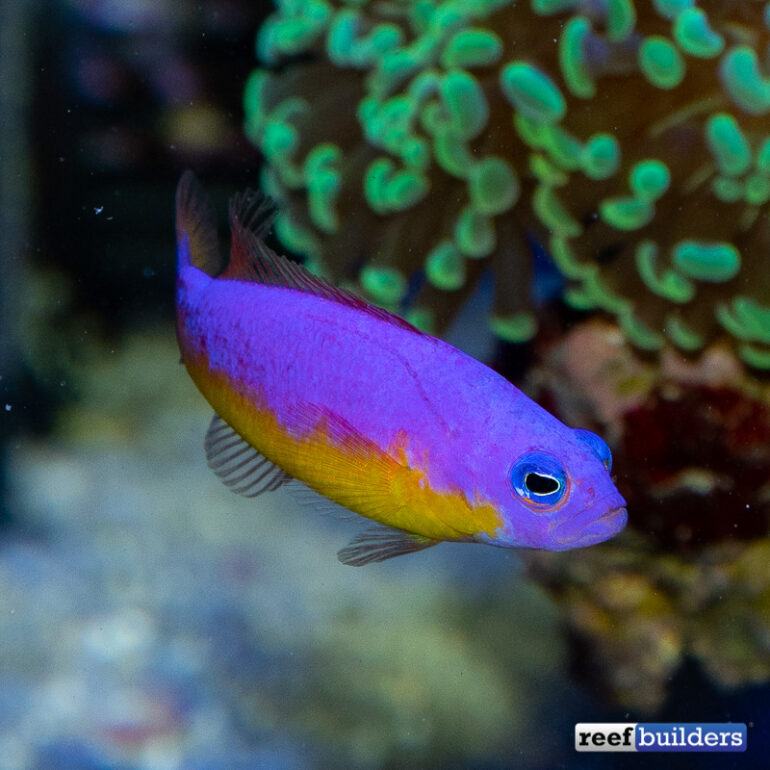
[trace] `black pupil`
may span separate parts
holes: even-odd
[[[525,483],[528,490],[535,495],[544,495],[556,492],[559,488],[559,484],[557,480],[549,476],[540,475],[535,473],[528,473],[525,478]]]

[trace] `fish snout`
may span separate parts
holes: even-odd
[[[625,526],[627,522],[627,511],[624,504],[609,508],[604,514],[597,518],[593,518],[582,526],[576,526],[574,519],[563,523],[552,533],[557,550],[564,550],[589,546],[608,540],[618,534]]]

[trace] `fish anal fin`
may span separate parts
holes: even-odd
[[[193,265],[213,277],[220,273],[222,265],[222,257],[220,252],[214,215],[208,197],[192,172],[188,170],[184,172],[177,186],[176,199],[176,229],[179,266]]]
[[[383,526],[374,526],[359,534],[345,547],[338,551],[338,558],[341,563],[351,566],[363,566],[367,564],[379,562],[429,548],[441,541]]]
[[[370,303],[354,293],[338,288],[326,280],[311,273],[299,264],[279,255],[264,243],[263,238],[276,215],[272,202],[261,193],[249,191],[233,198],[230,205],[231,247],[230,261],[221,278],[260,283],[266,285],[283,287],[314,295],[363,312],[393,325],[424,336],[428,336],[405,320],[386,310]]]
[[[247,497],[255,497],[264,492],[273,491],[292,480],[291,476],[262,455],[240,436],[218,415],[214,415],[210,423],[204,443],[208,465],[230,490]]]

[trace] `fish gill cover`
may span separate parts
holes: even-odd
[[[585,0],[457,0],[453,1],[281,0],[258,34],[257,50],[262,66],[254,71],[245,89],[246,131],[267,159],[262,186],[281,203],[276,231],[286,246],[306,257],[312,270],[357,283],[373,301],[399,310],[417,275],[425,280],[407,311],[409,320],[426,329],[440,328],[490,264],[496,281],[492,328],[503,340],[524,341],[536,334],[537,321],[529,291],[533,267],[527,237],[542,242],[568,283],[564,298],[572,308],[609,312],[636,347],[656,352],[668,344],[693,354],[720,336],[729,340],[745,363],[770,370],[770,224],[766,213],[770,196],[770,77],[762,57],[770,41],[769,2]]]

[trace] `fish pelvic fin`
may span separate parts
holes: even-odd
[[[231,248],[229,264],[220,277],[226,279],[260,283],[264,285],[288,288],[317,296],[361,311],[393,325],[424,336],[428,336],[400,317],[368,302],[353,293],[336,287],[326,280],[311,273],[299,264],[279,255],[264,243],[263,239],[274,219],[275,211],[272,202],[260,192],[248,191],[232,198],[230,206]]]
[[[370,528],[359,534],[345,547],[339,550],[337,555],[340,562],[347,565],[360,567],[372,563],[380,562],[393,558],[426,549],[439,543],[440,541],[400,530],[378,525]]]
[[[211,276],[217,276],[222,270],[222,258],[219,246],[215,221],[208,197],[192,172],[188,170],[183,173],[178,184],[176,194],[176,229],[178,264],[179,270],[188,265],[196,267]]]

